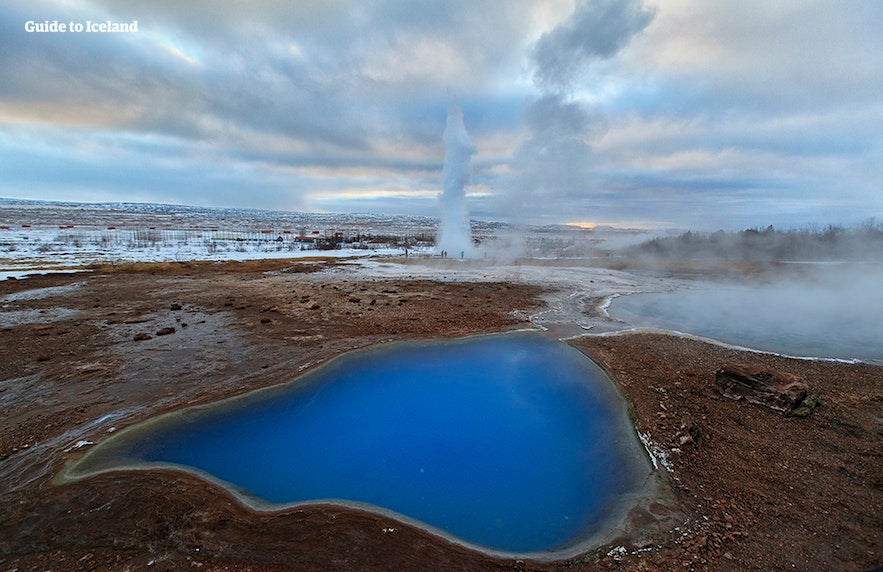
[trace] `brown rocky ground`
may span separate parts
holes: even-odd
[[[607,368],[630,401],[638,429],[667,454],[676,505],[659,531],[637,539],[625,537],[573,561],[549,563],[492,558],[373,514],[335,507],[310,507],[272,514],[251,512],[224,491],[181,472],[108,473],[60,487],[50,482],[66,461],[110,431],[163,411],[281,382],[344,351],[389,340],[464,335],[523,326],[519,316],[538,306],[539,288],[516,284],[333,279],[333,260],[308,262],[275,261],[215,264],[144,264],[97,268],[89,274],[43,276],[0,283],[3,304],[0,337],[0,567],[5,570],[92,570],[110,569],[313,570],[676,569],[870,569],[883,563],[883,463],[881,459],[883,367],[794,360],[736,351],[672,336],[649,334],[583,338],[573,343]],[[711,388],[714,371],[728,361],[754,361],[803,376],[824,404],[805,419],[785,418],[767,409],[722,399]],[[682,446],[685,421],[699,438]],[[61,286],[36,299],[24,291]]]
[[[660,535],[656,550],[624,556],[617,565],[627,569],[672,569],[676,565],[690,568],[720,570],[872,570],[883,562],[883,366],[792,359],[731,349],[673,335],[646,333],[582,338],[573,344],[604,366],[628,397],[639,432],[647,434],[666,453],[677,497],[687,517],[679,530]],[[763,407],[726,399],[713,389],[715,371],[725,363],[750,363],[801,376],[823,403],[806,418],[787,417]],[[690,427],[698,439],[680,445]]]

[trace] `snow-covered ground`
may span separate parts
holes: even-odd
[[[322,250],[289,234],[233,231],[193,230],[145,230],[141,229],[113,230],[82,227],[64,229],[42,226],[38,227],[0,229],[0,279],[25,276],[30,273],[81,269],[92,264],[139,262],[246,260],[274,258],[392,256],[405,256],[404,248],[385,243],[343,245],[335,249]],[[422,252],[427,250],[411,246],[408,253]]]
[[[352,214],[301,213],[143,204],[82,204],[0,199],[0,279],[25,276],[29,273],[81,269],[92,264],[131,262],[158,262],[204,260],[244,260],[322,256],[384,258],[431,254],[437,221],[425,217]],[[515,280],[524,270],[508,271],[502,262],[514,263],[518,258],[543,259],[604,257],[608,250],[648,238],[647,232],[610,229],[599,232],[571,227],[515,227],[501,223],[472,221],[472,235],[480,244],[468,255],[473,259],[483,259],[482,267],[494,268],[494,274],[513,271]]]
[[[404,244],[411,253],[426,247],[434,232],[434,220],[423,217],[302,213],[144,204],[84,204],[0,199],[0,278],[25,276],[29,273],[79,268],[97,263],[209,260],[244,260],[322,256],[404,255]]]

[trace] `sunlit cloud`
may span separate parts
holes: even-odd
[[[637,219],[639,220],[594,220],[566,221],[561,224],[589,230],[601,227],[610,227],[622,229],[652,230],[665,225],[659,225],[659,221],[649,221]]]
[[[0,101],[0,124],[19,125],[30,125],[39,124],[66,127],[91,126],[103,128],[110,128],[124,125],[138,117],[139,111],[135,108],[127,106],[92,104],[79,104],[60,106],[54,103],[35,101]]]

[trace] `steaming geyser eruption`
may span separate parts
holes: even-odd
[[[465,128],[461,107],[453,103],[448,106],[446,124],[443,136],[445,147],[445,154],[443,172],[444,189],[440,196],[441,206],[441,219],[437,240],[437,251],[445,251],[451,256],[458,256],[462,253],[468,253],[471,248],[471,237],[468,211],[465,200],[465,186],[469,183],[471,172],[470,158],[477,151]]]

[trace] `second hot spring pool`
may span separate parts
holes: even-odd
[[[213,404],[164,415],[123,431],[100,443],[66,472],[70,480],[109,470],[174,467],[190,471],[235,491],[245,503],[259,510],[320,501],[354,505],[417,524],[459,541],[496,551],[522,553],[555,551],[576,545],[607,527],[627,498],[644,484],[650,468],[618,393],[599,366],[568,345],[532,332],[518,332],[441,341],[402,343],[349,353],[290,383]]]

